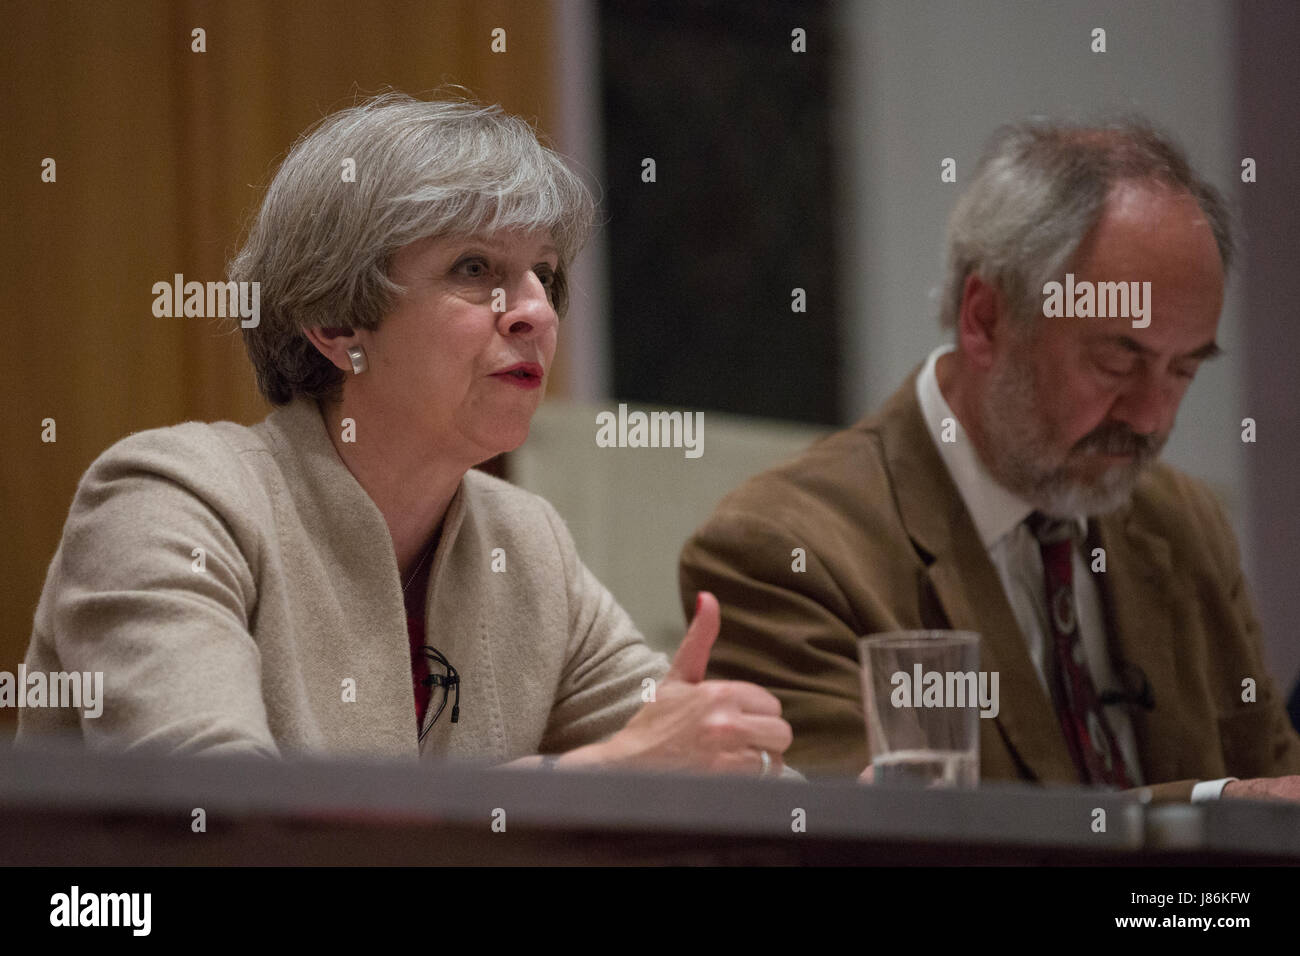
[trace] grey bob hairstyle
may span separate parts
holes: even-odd
[[[227,269],[231,281],[260,281],[260,324],[241,330],[260,391],[272,404],[283,405],[300,395],[337,402],[345,374],[324,357],[302,331],[311,327],[378,328],[403,290],[388,277],[393,254],[404,245],[426,237],[489,234],[503,229],[548,230],[560,260],[551,291],[553,306],[562,317],[568,305],[567,270],[591,232],[595,209],[590,191],[559,155],[542,144],[527,121],[468,99],[424,101],[399,93],[386,93],[328,116],[299,137],[272,180],[244,244]]]

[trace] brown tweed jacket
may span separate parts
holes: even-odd
[[[681,595],[688,614],[698,589],[717,594],[724,618],[707,676],[752,681],[776,694],[796,735],[786,762],[810,775],[857,774],[868,764],[856,639],[871,632],[923,628],[966,628],[981,633],[981,669],[1000,672],[1000,714],[980,721],[981,779],[1075,784],[1079,781],[1049,697],[1039,680],[1003,588],[927,429],[915,393],[915,371],[878,414],[821,440],[796,459],[756,476],[728,495],[683,549],[680,572]],[[1090,523],[1090,546],[1106,549],[1106,572],[1099,576],[1112,656],[1146,676],[1153,706],[1132,711],[1144,779],[1157,801],[1187,799],[1196,780],[1300,773],[1300,743],[1266,669],[1232,530],[1208,488],[1159,463],[1144,476],[1127,507]],[[806,549],[806,570],[792,570],[796,548]],[[1243,702],[1243,683],[1254,679],[1256,700]]]

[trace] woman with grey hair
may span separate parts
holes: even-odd
[[[243,331],[260,390],[276,409],[258,426],[189,423],[130,435],[102,454],[82,479],[36,613],[27,669],[104,672],[104,712],[95,720],[52,708],[21,710],[20,738],[77,728],[91,745],[185,753],[328,753],[398,757],[457,757],[533,766],[619,766],[765,773],[777,769],[792,736],[775,697],[753,684],[702,680],[720,614],[713,595],[705,595],[672,665],[647,647],[623,610],[580,561],[561,518],[546,501],[471,468],[524,441],[553,361],[569,266],[591,228],[594,204],[582,183],[521,119],[468,101],[426,102],[390,93],[330,116],[296,143],[273,180],[229,278],[260,283],[260,321]]]

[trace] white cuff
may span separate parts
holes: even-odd
[[[1240,778],[1229,777],[1215,780],[1198,782],[1194,785],[1191,796],[1191,803],[1211,801],[1220,799],[1222,791],[1226,784]]]

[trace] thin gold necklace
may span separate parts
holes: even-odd
[[[433,546],[433,542],[431,541],[426,547],[420,561],[403,587],[404,595],[415,579],[426,560]]]

